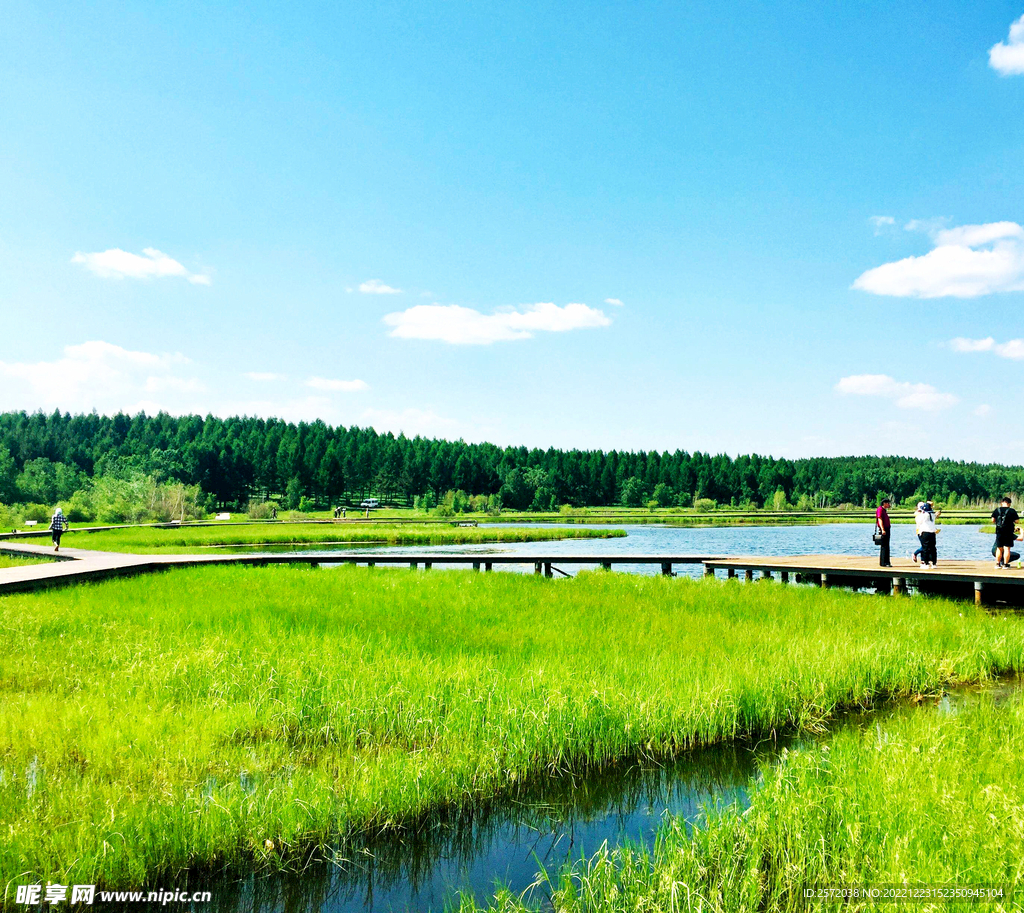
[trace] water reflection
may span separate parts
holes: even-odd
[[[765,742],[755,746],[737,744],[692,751],[669,763],[633,762],[614,765],[584,776],[562,776],[541,780],[504,799],[423,821],[417,828],[343,847],[334,863],[316,862],[299,875],[256,877],[215,885],[197,880],[197,887],[214,891],[214,909],[234,913],[267,913],[280,910],[324,913],[439,910],[457,903],[460,892],[486,902],[500,883],[534,901],[544,902],[548,888],[536,884],[538,870],[557,871],[563,863],[593,854],[605,841],[613,845],[627,841],[651,843],[666,813],[693,823],[699,819],[705,806],[717,802],[747,804],[747,788],[761,766],[772,761],[783,748],[780,742]]]

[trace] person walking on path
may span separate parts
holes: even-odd
[[[1015,537],[1016,524],[1019,519],[1019,514],[1011,505],[1011,499],[1007,496],[1002,499],[1001,506],[992,512],[992,518],[995,525],[996,569],[1011,567],[1011,551]]]
[[[884,497],[876,511],[876,529],[881,537],[880,550],[880,567],[891,567],[890,550],[891,522],[887,510],[891,505],[890,499]]]
[[[62,533],[67,530],[69,525],[67,520],[63,514],[61,506],[57,506],[51,519],[49,530],[51,531],[52,541],[55,547],[55,551],[59,551]]]
[[[937,563],[936,538],[937,529],[934,513],[929,503],[923,501],[918,503],[915,518],[916,529],[921,542],[921,568],[926,569],[934,569]]]

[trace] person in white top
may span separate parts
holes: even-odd
[[[916,530],[921,542],[921,567],[927,569],[933,568],[937,565],[936,534],[937,530],[936,521],[936,516],[930,504],[922,501],[918,503],[915,513]]]

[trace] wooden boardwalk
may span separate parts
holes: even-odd
[[[208,565],[343,564],[396,565],[428,569],[435,565],[462,565],[489,572],[496,565],[532,565],[534,573],[552,577],[561,565],[592,565],[609,569],[623,565],[657,565],[662,574],[671,575],[675,566],[703,565],[706,577],[721,572],[728,577],[769,578],[775,575],[783,582],[812,582],[824,587],[868,588],[897,595],[912,588],[919,592],[941,594],[983,602],[1024,602],[1024,569],[995,569],[991,561],[944,561],[934,570],[926,570],[907,560],[895,559],[892,568],[881,568],[874,557],[835,555],[769,556],[716,556],[685,554],[556,554],[541,552],[432,552],[397,550],[376,553],[363,551],[313,554],[271,553],[129,554],[70,548],[55,554],[52,548],[23,542],[0,542],[0,553],[59,560],[0,570],[0,593],[22,591],[181,567]]]
[[[816,555],[795,556],[732,556],[709,559],[704,562],[706,572],[725,571],[730,578],[740,573],[749,581],[756,574],[767,578],[776,573],[783,582],[788,582],[791,576],[812,580],[822,586],[869,587],[888,590],[895,595],[905,593],[909,586],[924,592],[933,592],[956,596],[969,596],[972,591],[977,604],[988,600],[986,594],[996,597],[1006,596],[1006,589],[1024,586],[1024,569],[996,569],[992,560],[982,561],[942,560],[935,569],[924,569],[908,559],[893,559],[893,567],[881,568],[874,556]],[[1017,598],[1024,599],[1024,589]]]
[[[434,564],[469,565],[475,570],[491,571],[494,565],[533,565],[534,573],[552,577],[560,564],[581,565],[599,565],[609,570],[616,565],[658,564],[662,573],[671,575],[675,565],[701,565],[713,555],[639,555],[618,553],[611,555],[574,555],[543,553],[462,553],[391,551],[385,553],[355,552],[320,554],[264,553],[226,554],[220,551],[210,554],[132,554],[65,548],[55,555],[53,548],[21,542],[5,542],[0,545],[0,552],[30,558],[59,559],[54,561],[0,570],[0,593],[32,590],[90,580],[152,572],[169,568],[206,565],[237,565],[304,564],[316,567],[322,564],[401,565],[430,569]]]

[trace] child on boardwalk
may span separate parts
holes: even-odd
[[[49,528],[51,532],[52,540],[55,547],[55,551],[59,551],[62,533],[68,529],[68,520],[64,517],[61,506],[57,506],[51,519]]]

